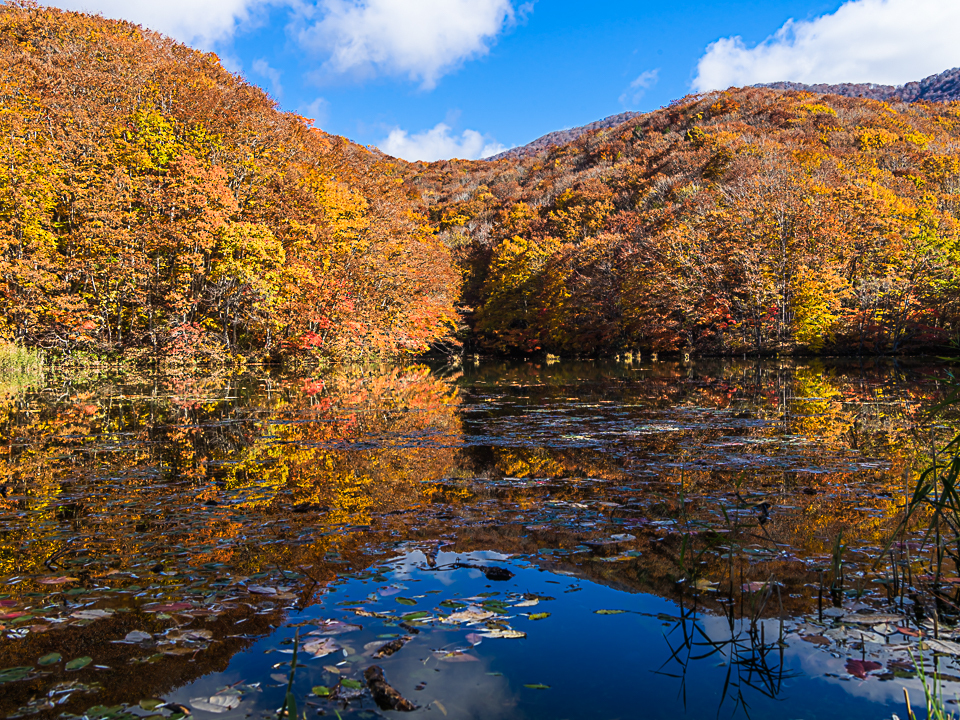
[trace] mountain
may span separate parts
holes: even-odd
[[[956,105],[945,103],[884,103],[861,97],[750,87],[693,96],[611,127],[582,132],[574,141],[498,161],[448,161],[409,167],[408,187],[420,195],[439,238],[456,252],[465,277],[461,301],[473,349],[507,354],[612,355],[623,352],[724,354],[789,353],[875,354],[929,351],[947,346],[960,334],[960,129]]]
[[[638,112],[624,112],[578,127],[551,132],[523,146],[510,149],[498,154],[484,159],[488,161],[525,157],[536,154],[551,147],[568,144],[574,141],[587,132],[614,127],[642,115]]]
[[[780,90],[801,91],[864,98],[885,101],[897,98],[905,102],[947,102],[960,100],[960,68],[954,68],[916,82],[911,82],[901,86],[882,85],[869,83],[817,84],[812,85],[789,82],[780,82],[763,84],[755,86]]]
[[[763,87],[778,90],[798,91],[866,98],[885,101],[898,98],[906,102],[943,102],[960,100],[960,68],[955,68],[902,86],[883,85],[868,83],[819,84],[811,85],[789,82],[779,82],[755,85],[754,87]],[[535,155],[551,147],[569,144],[587,132],[614,127],[642,115],[638,112],[623,112],[583,126],[551,132],[525,145],[513,148],[485,159],[489,161],[525,157]]]

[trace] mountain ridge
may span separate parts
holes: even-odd
[[[899,86],[868,83],[810,84],[785,81],[757,84],[750,86],[785,91],[796,91],[864,98],[884,101],[898,98],[905,102],[947,102],[960,100],[960,68],[952,68],[940,73]],[[582,126],[550,132],[524,145],[513,148],[482,160],[491,161],[528,157],[553,147],[571,143],[584,134],[596,130],[612,128],[646,114],[641,112],[627,111]]]

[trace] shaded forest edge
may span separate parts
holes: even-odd
[[[135,25],[18,2],[0,6],[0,239],[0,338],[60,355],[206,361],[312,359],[345,360],[436,351],[583,356],[638,352],[711,354],[774,353],[886,354],[935,351],[956,341],[960,330],[958,216],[960,193],[960,103],[883,101],[763,87],[699,95],[523,158],[409,164],[315,129],[303,118],[281,111],[264,92],[225,70],[218,60]]]

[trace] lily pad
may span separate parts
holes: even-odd
[[[65,669],[68,671],[76,671],[85,668],[93,662],[92,658],[88,656],[83,656],[70,661],[66,664]]]
[[[62,660],[62,655],[56,652],[52,652],[42,656],[38,661],[39,666],[47,666],[52,665],[58,663]]]
[[[341,686],[350,689],[360,689],[364,686],[358,681],[350,679],[345,679],[341,681]]]
[[[314,686],[311,692],[315,695],[319,697],[328,697],[331,693],[331,689],[325,686]]]

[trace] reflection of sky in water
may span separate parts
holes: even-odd
[[[410,716],[491,719],[655,718],[744,716],[736,706],[738,685],[752,718],[885,718],[900,705],[900,684],[807,676],[843,671],[842,662],[800,640],[793,640],[782,656],[782,677],[775,697],[766,697],[760,689],[777,684],[778,670],[766,678],[729,664],[729,653],[723,652],[682,664],[670,660],[671,648],[681,647],[683,635],[673,619],[681,612],[674,603],[649,595],[631,594],[569,576],[551,573],[496,553],[437,553],[435,569],[427,567],[425,553],[413,550],[386,562],[382,577],[340,580],[317,605],[291,617],[288,624],[236,656],[224,672],[207,676],[166,698],[186,704],[193,698],[210,696],[226,685],[263,680],[261,692],[246,696],[236,711],[219,717],[257,716],[277,710],[286,687],[269,676],[288,673],[290,666],[273,667],[291,659],[281,642],[296,632],[288,625],[325,617],[362,624],[363,630],[334,637],[338,644],[357,653],[379,637],[405,631],[378,618],[359,618],[344,608],[362,605],[365,609],[398,615],[422,609],[435,614],[439,602],[496,592],[501,600],[525,594],[553,597],[534,606],[508,609],[509,626],[528,634],[525,639],[485,639],[471,651],[467,636],[484,628],[439,624],[421,626],[421,633],[392,657],[350,664],[341,652],[318,659],[301,656],[294,687],[299,706],[312,716],[322,709],[334,718],[334,704],[307,696],[314,685],[334,686],[336,679],[322,667],[340,663],[345,677],[361,679],[363,667],[380,664],[390,684],[421,707]],[[725,618],[704,617],[695,631],[686,626],[701,645],[693,647],[692,657],[706,655],[705,638],[721,644],[731,636]],[[491,582],[476,568],[442,569],[455,563],[508,566],[516,575],[508,581]],[[452,663],[439,661],[432,650],[464,648],[477,661]],[[343,718],[368,716],[377,710],[368,698],[363,705],[338,710]],[[406,586],[401,592],[382,597],[375,591],[392,584]],[[781,662],[779,651],[768,654],[768,663],[776,670]],[[767,620],[767,639],[776,638],[776,622]],[[550,612],[550,617],[531,621],[526,614]],[[417,600],[416,607],[397,603],[397,597]],[[596,610],[625,610],[621,615],[596,614]],[[733,678],[721,707],[728,670]],[[550,685],[549,689],[526,688],[535,684]],[[316,629],[306,624],[301,633]],[[677,658],[688,656],[682,647]]]

